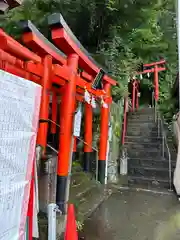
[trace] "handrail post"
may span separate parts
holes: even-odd
[[[127,113],[128,101],[128,97],[125,97],[124,100],[124,118],[123,125],[122,140],[122,145],[124,145],[125,141],[126,130],[127,126]]]
[[[155,105],[154,109],[155,113],[155,124],[157,120],[157,103],[155,99]]]
[[[169,190],[172,191],[172,170],[171,161],[171,157],[170,148],[169,150],[166,134],[164,128],[164,121],[163,117],[160,118],[161,122],[162,136],[162,155],[164,159],[165,155],[165,143],[166,145],[168,154],[169,168]]]
[[[165,143],[164,138],[164,133],[163,131],[162,142],[162,155],[164,159],[165,155],[165,153],[164,150],[165,152],[164,141]]]
[[[157,117],[158,131],[158,139],[160,136],[160,116],[158,110],[157,113]]]

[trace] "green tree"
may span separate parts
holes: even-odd
[[[160,102],[162,111],[165,113],[164,103],[171,102],[171,97],[170,90],[175,79],[177,68],[177,48],[175,2],[170,0],[103,0],[26,0],[21,7],[14,9],[1,18],[0,25],[8,32],[16,37],[20,36],[19,35],[18,21],[28,19],[32,20],[47,37],[48,35],[47,22],[47,16],[52,13],[57,12],[61,12],[68,24],[79,39],[97,61],[105,67],[109,73],[118,80],[120,84],[120,88],[113,89],[114,99],[118,99],[123,95],[127,93],[128,80],[138,68],[141,63],[152,62],[164,58],[167,62],[167,72],[160,75]],[[168,104],[172,106],[170,111],[174,113],[173,104]]]

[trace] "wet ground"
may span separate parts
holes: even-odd
[[[125,190],[114,193],[109,199],[102,204],[90,218],[86,220],[84,227],[83,234],[85,240],[180,240],[180,202],[178,202],[176,196],[173,194],[167,194],[139,191],[131,189],[132,190]]]

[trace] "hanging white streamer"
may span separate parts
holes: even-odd
[[[103,107],[104,108],[108,108],[108,104],[104,102]]]
[[[96,102],[94,97],[92,96],[91,102],[91,106],[94,108],[96,108]]]
[[[82,116],[82,112],[81,103],[78,108],[78,110],[75,115],[74,120],[74,136],[79,137],[80,135],[81,126]]]
[[[141,81],[143,78],[142,73],[140,76]]]
[[[89,93],[85,88],[85,92],[84,97],[85,101],[89,104],[91,103],[91,98]]]
[[[104,100],[101,96],[101,104],[103,108],[108,108],[108,104],[104,102]]]

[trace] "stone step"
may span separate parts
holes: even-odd
[[[134,185],[141,186],[147,188],[164,188],[168,189],[170,187],[169,180],[170,179],[163,179],[157,178],[159,179],[155,178],[157,179],[150,177],[149,178],[147,177],[132,176],[128,176],[128,184],[134,186]]]
[[[157,124],[157,120],[155,123],[155,119],[153,115],[153,117],[151,116],[143,116],[145,115],[141,116],[136,116],[138,115],[134,116],[128,116],[127,118],[127,122],[137,123],[139,120],[140,123],[149,122],[155,124]]]
[[[148,124],[149,126],[158,127],[158,125],[153,121],[149,120],[141,121],[143,120],[138,120],[128,119],[127,121],[127,125],[141,126],[146,125]],[[160,128],[160,125],[159,126]]]
[[[158,131],[146,131],[138,129],[129,129],[128,127],[127,131],[126,136],[130,137],[130,136],[134,137],[132,136],[138,136],[144,138],[144,137],[149,138],[153,138],[158,137]]]
[[[156,131],[158,130],[158,126],[153,123],[145,122],[141,123],[143,122],[139,123],[139,122],[134,123],[130,122],[130,123],[128,122],[127,126],[127,130],[128,128],[132,129],[136,129],[134,130],[139,129],[144,129],[148,131],[149,130]]]
[[[146,167],[163,168],[169,168],[169,161],[166,159],[161,158],[157,159],[148,158],[142,159],[144,158],[130,158],[132,159],[128,159],[128,167],[131,168],[140,166],[141,167]],[[171,162],[172,169],[174,169],[176,165],[176,162],[174,161]]]
[[[143,167],[137,166],[139,167],[129,167],[128,170],[128,174],[131,176],[148,177],[157,179],[156,178],[168,179],[169,177],[169,169],[167,168],[148,167]],[[173,175],[173,171],[171,171],[172,176]]]
[[[70,194],[70,199],[77,199],[75,200],[81,199],[84,194],[90,190],[95,186],[97,185],[92,181],[90,180],[87,181],[82,181],[81,183],[74,185],[71,183]]]
[[[98,185],[90,190],[91,191],[86,192],[81,199],[78,205],[78,219],[81,219],[82,223],[88,216],[92,214],[92,213],[97,207],[105,198],[106,191],[105,193],[104,188],[99,182],[99,185]]]
[[[155,143],[153,142],[140,142],[142,143],[138,142],[127,142],[126,141],[125,146],[128,149],[126,150],[137,151],[144,151],[142,150],[149,152],[149,151],[152,152],[152,151],[154,152],[158,152],[160,151],[161,153],[162,149],[162,146],[161,141],[158,145],[156,141]]]
[[[127,154],[128,158],[144,158],[142,159],[149,158],[159,159],[163,156],[162,155],[161,151],[158,150],[153,148],[154,149],[150,148],[149,148],[145,150],[143,149],[144,150],[139,150],[128,148],[127,150]]]
[[[127,129],[135,130],[140,129],[148,131],[158,131],[158,126],[157,126],[153,123],[145,122],[141,123],[137,122],[138,123],[128,123],[127,125]]]
[[[127,122],[127,126],[143,127],[146,128],[151,127],[158,128],[158,124],[153,121],[147,120],[146,121],[138,120],[128,119]],[[160,125],[159,126],[160,128]]]
[[[126,136],[125,139],[125,143],[129,144],[127,143],[131,142],[142,143],[152,143],[161,144],[162,142],[162,137],[148,137],[148,138],[140,136]]]
[[[154,124],[156,124],[153,117],[149,116],[138,116],[134,117],[129,117],[127,118],[127,122],[138,123],[138,122],[143,123],[148,122]]]
[[[142,124],[144,125],[127,125],[127,134],[133,131],[134,132],[139,132],[141,135],[141,133],[143,134],[144,132],[148,134],[148,133],[155,132],[158,134],[158,128],[157,128],[153,126]],[[159,133],[160,134],[161,134],[160,130]]]
[[[133,120],[138,121],[136,120],[143,121],[153,121],[154,123],[155,119],[155,116],[154,116],[150,114],[143,114],[137,115],[139,114],[133,115],[129,115],[128,113],[128,118],[127,119]]]
[[[154,108],[150,108],[146,107],[148,108],[144,108],[137,111],[131,112],[128,113],[133,115],[134,114],[146,114],[146,113],[150,114],[154,114],[155,109]]]

